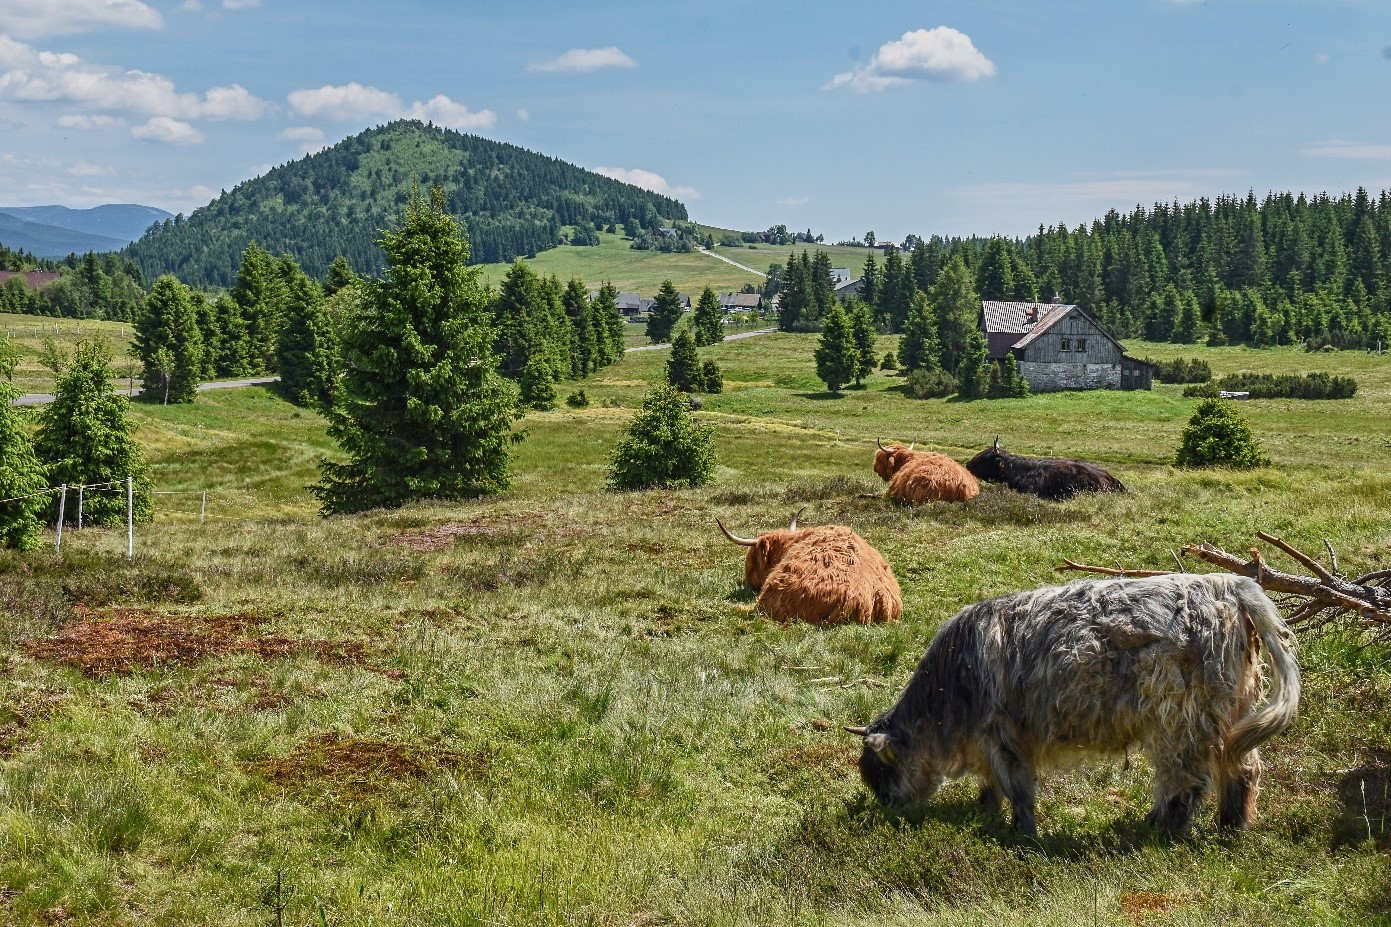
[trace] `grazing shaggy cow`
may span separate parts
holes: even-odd
[[[979,479],[1006,484],[1010,489],[1054,501],[1066,500],[1079,493],[1126,492],[1124,485],[1105,470],[1091,463],[1063,458],[1037,458],[1014,455],[1002,449],[997,435],[992,448],[980,452],[966,464],[966,468]]]
[[[898,621],[902,610],[900,589],[889,564],[876,549],[848,527],[830,525],[798,529],[795,515],[788,530],[766,532],[751,540],[734,535],[717,519],[721,531],[733,542],[747,547],[744,584],[760,592],[757,603],[760,610],[783,622],[797,620],[815,623]]]
[[[968,606],[941,627],[896,705],[866,727],[846,728],[862,736],[861,777],[882,803],[906,806],[929,800],[947,779],[973,773],[982,780],[981,803],[998,809],[1002,796],[1011,802],[1014,829],[1035,836],[1036,770],[1089,752],[1118,753],[1138,743],[1155,768],[1154,804],[1147,821],[1171,833],[1183,833],[1204,794],[1216,785],[1221,826],[1241,828],[1253,819],[1261,767],[1257,746],[1285,729],[1294,719],[1301,689],[1293,635],[1255,581],[1226,574],[1176,574],[1150,578],[1083,581],[1011,595]],[[1263,685],[1258,645],[1265,645],[1275,679],[1267,701],[1257,709]]]
[[[980,489],[976,478],[955,460],[942,454],[926,451],[913,451],[913,444],[905,448],[899,444],[885,445],[878,441],[879,449],[875,456],[874,469],[877,475],[888,483],[888,496],[895,501],[904,504],[918,504],[936,501],[965,501],[978,496]]]

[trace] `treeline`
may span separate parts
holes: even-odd
[[[506,262],[562,244],[565,226],[584,230],[580,237],[589,242],[589,230],[621,225],[632,235],[660,228],[668,221],[688,218],[682,203],[522,148],[413,121],[400,121],[368,130],[316,154],[280,166],[221,195],[209,205],[153,227],[124,251],[151,278],[166,272],[202,287],[231,287],[239,255],[252,240],[276,254],[289,254],[310,276],[323,277],[335,257],[342,256],[361,273],[377,276],[385,267],[377,236],[400,212],[413,189],[442,188],[447,210],[463,222],[470,242],[470,263]]]
[[[880,260],[871,252],[864,265],[861,296],[872,306],[881,326],[901,330],[916,291],[928,292],[950,260],[960,260],[971,272],[981,300],[1049,300],[1056,294],[1092,315],[1115,336],[1184,343],[1304,344],[1311,348],[1365,349],[1391,343],[1391,191],[1374,198],[1363,189],[1341,196],[1272,193],[1258,201],[1254,195],[1139,207],[1125,216],[1113,210],[1087,227],[1043,226],[1027,239],[908,237],[905,249],[887,248]]]
[[[12,252],[0,246],[0,264],[17,265],[3,268],[18,271],[37,270],[60,273],[59,279],[39,288],[30,288],[21,276],[10,277],[0,288],[0,312],[78,319],[129,321],[138,313],[145,299],[144,281],[140,269],[133,263],[114,253],[73,255],[59,262],[34,260],[22,252]]]

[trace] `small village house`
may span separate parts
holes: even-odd
[[[1153,373],[1150,365],[1127,355],[1120,343],[1076,305],[1065,304],[1056,298],[1052,303],[983,301],[979,323],[986,340],[988,359],[997,362],[1012,354],[1016,359],[1020,372],[1033,392],[1097,389],[1151,390]]]

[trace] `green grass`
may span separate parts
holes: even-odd
[[[0,556],[0,606],[7,671],[0,679],[0,919],[8,923],[275,924],[277,879],[285,924],[334,924],[1060,924],[1371,924],[1391,918],[1391,875],[1379,796],[1356,791],[1360,769],[1391,776],[1391,670],[1384,651],[1331,635],[1304,642],[1305,696],[1296,726],[1269,744],[1260,819],[1247,835],[1219,836],[1208,805],[1192,841],[1165,844],[1144,829],[1149,771],[1138,757],[1049,775],[1040,806],[1041,841],[1023,842],[974,810],[969,788],[956,784],[920,819],[888,816],[868,801],[853,766],[855,740],[839,730],[889,706],[940,621],[971,600],[1053,581],[1061,557],[1164,567],[1182,542],[1207,539],[1241,551],[1263,527],[1312,550],[1331,538],[1347,572],[1387,564],[1391,483],[1384,411],[1391,396],[1391,361],[1363,356],[1196,349],[1217,371],[1338,369],[1358,377],[1358,397],[1334,403],[1255,401],[1240,405],[1276,464],[1252,473],[1176,471],[1166,462],[1195,403],[1168,385],[1149,393],[1060,394],[997,402],[910,401],[881,373],[839,399],[824,396],[809,357],[815,336],[773,335],[701,349],[724,366],[728,393],[705,399],[720,453],[717,483],[702,490],[619,494],[603,491],[606,457],[667,352],[635,352],[584,385],[595,406],[528,415],[511,491],[496,498],[321,520],[307,491],[319,455],[333,452],[320,420],[257,388],[202,394],[193,407],[134,407],[160,490],[211,491],[209,522],[198,525],[195,496],[160,496],[156,524],[137,530],[137,561],[125,564],[123,533],[65,534],[63,553]],[[752,612],[737,550],[714,531],[715,515],[741,533],[779,526],[805,503],[804,521],[849,523],[887,555],[904,587],[905,620],[887,628],[778,626]],[[1016,450],[1100,459],[1132,488],[1129,494],[1052,504],[989,487],[972,503],[904,509],[884,505],[870,465],[874,437],[913,439],[963,458],[998,434]],[[237,634],[338,646],[239,650],[209,659],[91,677],[30,655],[23,644],[52,634],[77,603],[132,606],[199,628],[237,615]],[[418,550],[400,540],[449,525],[464,526],[437,550]]]
[[[86,320],[54,319],[36,316],[0,313],[0,331],[15,341],[24,352],[12,382],[23,392],[51,392],[55,377],[40,361],[40,352],[45,339],[51,337],[64,351],[70,351],[78,340],[95,337],[105,341],[111,349],[114,370],[118,375],[118,386],[127,386],[126,374],[137,369],[128,358],[126,352],[131,340],[131,325],[124,323]],[[139,386],[139,377],[135,376],[135,384]]]

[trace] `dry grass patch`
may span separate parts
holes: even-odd
[[[463,778],[479,779],[487,772],[491,758],[484,753],[467,753],[434,746],[424,747],[371,738],[341,738],[328,733],[310,739],[286,756],[267,759],[251,764],[250,768],[273,785],[290,793],[329,792],[347,800],[360,800],[385,791],[403,782],[424,780],[442,771],[448,771]]]

